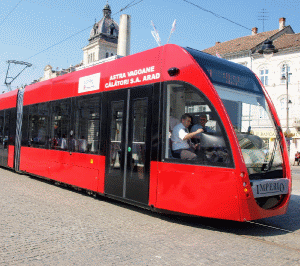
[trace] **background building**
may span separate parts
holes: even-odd
[[[117,54],[117,50],[119,31],[119,26],[111,17],[111,8],[107,3],[103,10],[103,17],[100,21],[95,23],[91,31],[89,40],[89,44],[85,47],[83,49],[84,54],[83,59],[83,66],[99,60],[113,56]]]
[[[111,10],[110,5],[106,4],[103,10],[103,16],[101,20],[95,23],[92,29],[88,40],[89,44],[83,48],[83,61],[75,66],[70,66],[69,68],[58,70],[60,69],[53,70],[52,65],[47,65],[44,69],[44,76],[37,81],[34,81],[33,83],[46,80],[72,72],[78,70],[98,64],[106,60],[104,59],[110,58],[113,60],[119,57],[117,55],[118,44],[119,30],[119,26],[111,17]]]
[[[221,43],[217,42],[214,46],[202,51],[214,55],[219,54],[222,58],[244,65],[251,69],[261,80],[270,96],[275,106],[279,116],[283,130],[287,135],[288,146],[290,149],[290,157],[293,161],[295,152],[300,150],[300,110],[299,112],[300,103],[300,34],[294,32],[291,26],[285,26],[286,18],[279,18],[279,28],[275,30],[258,33],[258,28],[252,28],[252,35],[246,36]],[[245,126],[250,119],[255,122],[251,129],[255,135],[262,137],[269,146],[274,139],[267,121],[263,114],[251,112],[242,119]],[[258,53],[264,42],[268,39],[272,40],[274,45],[278,52],[274,53],[272,57],[265,57]],[[288,80],[283,80],[281,76],[285,76],[288,72]],[[287,98],[289,101],[287,109]],[[287,92],[287,84],[288,86],[288,95]]]

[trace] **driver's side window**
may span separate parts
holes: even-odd
[[[165,141],[164,158],[174,160],[178,162],[206,165],[232,166],[232,158],[227,139],[224,133],[225,132],[218,116],[209,101],[197,90],[190,86],[178,83],[166,85],[165,98],[166,107],[165,110]],[[201,132],[196,134],[196,131]]]

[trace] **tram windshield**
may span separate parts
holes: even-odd
[[[249,174],[259,174],[267,171],[282,170],[283,163],[281,154],[279,137],[274,124],[270,111],[260,84],[251,70],[244,66],[235,64],[229,61],[220,59],[193,49],[185,48],[194,58],[206,73],[210,79],[222,100],[228,114],[235,129],[243,155]]]
[[[282,169],[282,159],[279,142],[279,137],[277,133],[264,95],[245,93],[241,93],[219,85],[214,84],[217,91],[222,100],[228,114],[235,129],[247,168],[248,168],[249,174],[261,173],[266,171]]]

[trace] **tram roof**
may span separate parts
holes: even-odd
[[[58,77],[33,84],[26,87],[24,98],[24,105],[36,103],[44,101],[57,100],[65,98],[83,95],[103,91],[108,91],[114,89],[120,89],[128,87],[128,82],[123,84],[106,87],[103,85],[116,81],[120,81],[131,78],[141,78],[139,75],[127,76],[127,72],[138,70],[148,67],[153,67],[153,73],[157,73],[161,67],[159,58],[165,54],[168,58],[168,64],[163,64],[164,69],[168,65],[182,65],[185,60],[192,64],[197,63],[203,70],[212,83],[221,85],[238,90],[248,91],[257,94],[263,94],[262,89],[257,79],[252,71],[246,67],[205,53],[191,48],[185,48],[172,44],[168,44],[163,46],[158,47],[128,56],[70,73]],[[83,77],[89,77],[97,73],[101,73],[101,81],[98,90],[88,91],[84,93],[78,92],[79,80]],[[129,84],[133,86],[147,84],[157,80],[143,80],[139,83]],[[161,72],[161,81],[170,76],[164,76],[166,72]],[[173,54],[178,52],[178,58]],[[126,73],[122,77],[119,75]],[[180,50],[185,52],[181,54]],[[189,59],[185,56],[188,55]]]
[[[262,89],[254,73],[248,68],[240,64],[234,63],[225,59],[219,58],[192,48],[188,47],[183,49],[187,50],[190,53],[200,66],[204,70],[206,74],[210,79],[212,83],[218,84],[222,86],[230,87],[236,90],[241,90],[250,92],[258,94],[263,94]]]
[[[18,90],[12,90],[14,91],[5,92],[7,93],[0,94],[0,110],[16,107],[17,96]]]

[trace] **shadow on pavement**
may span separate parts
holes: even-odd
[[[288,210],[286,214],[281,216],[273,217],[265,219],[260,220],[259,222],[269,225],[282,228],[286,230],[292,231],[296,231],[300,229],[300,196],[298,195],[294,195],[292,194],[290,201]]]
[[[120,207],[128,209],[167,221],[167,222],[180,224],[191,227],[223,232],[232,233],[239,235],[255,236],[259,236],[261,237],[266,236],[283,235],[292,233],[300,229],[300,196],[296,195],[292,195],[287,213],[284,215],[248,222],[240,222],[216,219],[211,218],[187,216],[176,214],[170,214],[151,212],[150,210],[144,209],[111,199],[102,197],[100,198]],[[299,233],[299,239],[300,237],[300,231]]]
[[[153,212],[149,209],[145,209],[123,202],[102,196],[94,195],[98,200],[102,200],[123,208],[129,209],[136,212],[153,217],[164,220],[171,223],[175,223],[196,228],[199,228],[216,231],[232,233],[239,235],[256,236],[269,236],[290,234],[300,229],[300,195],[292,195],[287,213],[285,215],[268,218],[254,221],[254,223],[250,222],[240,222],[216,219],[211,218],[188,216],[176,214],[169,214]],[[88,196],[84,189],[80,189],[76,190],[68,185],[60,184],[59,187],[87,196]],[[54,181],[46,179],[42,179],[33,176],[29,176],[30,178],[49,183],[55,183]],[[285,229],[281,230],[275,228]],[[299,236],[300,238],[300,231]]]
[[[289,208],[287,214],[279,216],[258,220],[251,222],[240,222],[216,219],[211,218],[188,216],[176,214],[170,214],[151,212],[150,210],[144,209],[111,199],[100,197],[104,200],[120,207],[124,208],[163,220],[167,221],[167,222],[180,224],[191,227],[223,232],[231,233],[239,235],[256,236],[264,237],[265,236],[272,236],[290,234],[300,229],[300,196],[293,195],[291,199]],[[299,233],[299,239],[300,237],[300,231]]]

